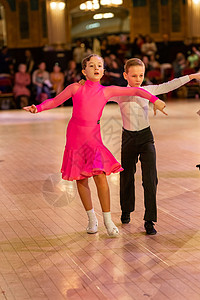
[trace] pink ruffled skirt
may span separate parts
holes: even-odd
[[[123,169],[118,161],[114,157],[108,149],[104,146],[101,138],[100,129],[100,124],[97,124],[97,122],[90,122],[82,120],[79,120],[74,117],[73,116],[68,125],[67,130],[67,140],[65,148],[62,166],[61,170],[63,179],[71,181],[74,180],[78,180],[90,177],[103,173],[107,175],[118,172],[123,171]]]

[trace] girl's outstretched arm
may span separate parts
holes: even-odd
[[[45,101],[40,104],[36,106],[35,105],[24,107],[23,109],[32,113],[35,113],[40,112],[44,110],[48,110],[56,107],[60,105],[67,100],[73,96],[77,91],[80,86],[78,83],[75,83],[68,86],[59,94],[54,98],[45,100]]]
[[[104,93],[105,97],[107,100],[112,97],[119,96],[137,96],[148,99],[150,102],[154,103],[158,98],[145,90],[141,88],[137,87],[125,87],[113,86],[109,86],[104,89]]]
[[[167,115],[163,110],[166,106],[165,102],[161,100],[155,96],[151,94],[145,90],[141,88],[135,87],[123,87],[113,86],[109,86],[104,89],[104,94],[106,99],[108,100],[109,98],[117,96],[137,96],[148,99],[151,102],[155,104],[155,109],[156,109],[160,110],[163,114]],[[127,100],[122,97],[121,100],[122,102]]]

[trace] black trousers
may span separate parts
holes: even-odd
[[[122,137],[121,164],[124,169],[120,174],[120,200],[121,208],[123,212],[131,212],[135,210],[135,182],[134,175],[136,171],[136,165],[139,159],[141,163],[142,175],[142,183],[144,190],[144,203],[145,209],[144,220],[157,222],[157,216],[156,195],[158,179],[157,180],[156,159],[156,154],[153,135],[151,131],[150,127],[149,127],[139,131],[129,131],[123,128]]]

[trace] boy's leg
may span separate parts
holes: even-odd
[[[122,137],[121,161],[122,166],[125,170],[120,173],[120,202],[122,213],[122,218],[121,216],[122,223],[129,223],[130,219],[130,212],[134,211],[135,207],[135,190],[134,175],[136,171],[136,164],[138,160],[137,148],[136,141],[136,137],[135,133],[127,130],[123,130]]]
[[[158,179],[157,180],[156,159],[156,154],[153,137],[152,133],[149,128],[149,132],[145,133],[146,137],[145,138],[146,142],[142,145],[141,146],[140,158],[142,171],[142,179],[144,191],[144,200],[145,210],[144,219],[146,222],[150,222],[151,225],[153,221],[154,222],[157,222],[157,214],[156,195]]]

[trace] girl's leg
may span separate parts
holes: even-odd
[[[103,173],[104,174],[96,175],[93,177],[97,188],[97,191],[101,206],[103,214],[104,222],[106,228],[109,236],[117,236],[119,232],[118,229],[113,222],[111,218],[110,207],[110,193],[108,184],[107,179],[105,174]]]
[[[78,192],[84,207],[88,216],[88,225],[87,230],[86,228],[87,233],[96,233],[98,230],[98,221],[95,214],[93,207],[91,198],[91,194],[90,189],[88,184],[88,180],[87,178],[85,179],[75,181],[77,182],[77,184]]]

